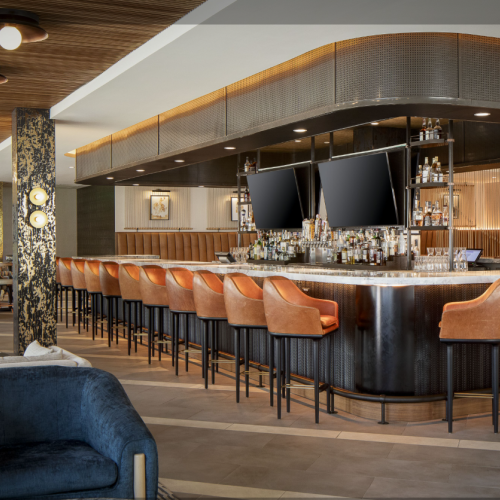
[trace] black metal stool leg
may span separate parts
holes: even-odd
[[[65,299],[66,320],[66,327],[68,330],[68,287],[65,287]]]
[[[249,396],[249,332],[248,328],[243,329],[244,335],[244,357],[245,379],[245,392],[247,399]]]
[[[175,336],[175,372],[176,376],[178,376],[179,360],[179,334],[180,324],[179,326],[180,321],[179,314],[176,315]]]
[[[81,290],[77,290],[77,310],[78,330],[78,334],[82,333],[81,332],[81,321],[82,301],[82,295]]]
[[[202,346],[204,362],[204,369],[205,389],[208,389],[208,354],[209,350],[208,343],[208,325],[206,320],[202,320],[202,331],[203,335]]]
[[[150,307],[146,308],[146,312],[150,311],[149,312],[149,316],[148,333],[148,363],[151,364],[152,349],[151,348],[153,333],[153,307]]]
[[[171,337],[172,341],[171,348],[172,366],[176,365],[175,364],[175,336],[177,320],[177,313],[171,313],[172,315],[172,324]]]
[[[453,384],[454,386],[453,375],[453,344],[448,344],[447,347],[447,402],[448,432],[452,434],[453,428],[453,399],[454,391]]]
[[[89,323],[88,304],[89,294],[86,289],[84,292],[85,298],[85,310],[86,328],[87,333],[89,330]]]
[[[187,351],[189,350],[189,316],[187,313],[185,316],[184,334],[185,356],[185,371],[188,372],[189,354]]]
[[[319,424],[319,341],[314,339],[313,343],[314,353],[313,352],[314,358],[314,365],[313,369],[314,373],[314,385],[315,407],[315,420],[316,424]]]
[[[158,308],[159,312],[159,319],[158,340],[158,360],[161,361],[161,356],[163,349],[163,312],[162,307]]]
[[[156,314],[156,309],[158,308],[152,307],[152,332],[151,345],[152,357],[156,356],[155,355],[155,334]]]
[[[218,334],[219,328],[218,330],[219,322],[215,320],[214,320],[213,324],[214,334],[214,344],[213,348],[215,352],[215,359],[217,362],[219,358],[218,355],[219,355],[218,342],[219,338]],[[219,363],[215,363],[215,370],[218,374],[219,370]]]
[[[128,340],[128,354],[130,357],[131,353],[132,333],[132,304],[131,302],[127,302],[128,310],[128,320],[127,324]],[[124,318],[125,320],[125,316],[124,314]]]
[[[235,347],[234,351],[235,353],[235,370],[236,392],[236,402],[239,403],[240,399],[240,332],[238,328],[234,328],[234,343]]]
[[[212,385],[216,384],[215,383],[215,365],[218,363],[214,363],[216,350],[215,347],[215,323],[214,321],[210,321],[209,323],[211,327],[211,335],[210,333],[211,339],[210,343],[211,351],[211,371]]]
[[[330,414],[335,414],[337,413],[334,408],[334,395],[333,391],[334,383],[334,366],[332,362],[333,358],[331,350],[332,342],[331,336],[328,334],[326,341],[327,356],[326,359],[326,372],[325,380],[328,385],[327,392],[327,412]]]
[[[137,354],[137,336],[139,317],[139,310],[140,304],[138,301],[136,304],[135,302],[134,315],[134,337],[135,351]]]
[[[113,300],[115,300],[116,307],[115,308],[116,314],[115,318],[116,324],[116,343],[118,346],[119,340],[119,300],[117,297]]]
[[[95,340],[95,294],[90,294],[91,300],[91,317],[92,335],[92,340]]]
[[[281,408],[282,404],[281,400],[282,384],[282,348],[281,341],[282,341],[281,337],[277,336],[276,339],[276,348],[277,362],[276,371],[277,393],[277,418],[281,420]]]
[[[100,316],[101,334],[101,338],[105,337],[104,336],[104,297],[102,293],[101,292],[100,299]]]
[[[492,347],[492,381],[493,403],[493,417],[494,433],[498,433],[498,424],[499,416],[498,418],[499,406],[499,345],[495,343]]]
[[[268,339],[269,361],[269,382],[270,402],[270,406],[273,407],[274,403],[274,337],[268,334]]]
[[[284,341],[285,347],[285,369],[286,401],[286,410],[289,414],[290,410],[290,386],[289,388],[290,382],[290,338],[285,337]]]
[[[75,326],[76,322],[76,297],[75,290],[76,289],[72,288],[72,319],[73,321],[72,326]]]
[[[108,340],[108,347],[111,347],[111,341],[112,331],[111,320],[112,314],[111,310],[112,308],[111,303],[112,305],[112,299],[109,297],[107,297],[107,320]]]

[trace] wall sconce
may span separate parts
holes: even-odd
[[[30,192],[29,197],[32,204],[39,206],[45,204],[48,198],[48,196],[47,192],[43,189],[38,187],[39,188],[35,188]]]
[[[48,218],[46,214],[42,211],[34,211],[30,216],[30,222],[33,227],[38,228],[42,228],[47,224],[48,220]]]

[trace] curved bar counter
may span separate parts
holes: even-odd
[[[343,271],[312,267],[268,265],[262,266],[154,260],[154,264],[164,267],[183,266],[193,271],[206,269],[221,275],[234,272],[241,272],[253,277],[261,287],[266,276],[281,275],[291,279],[309,295],[319,298],[334,300],[339,304],[340,327],[333,337],[333,366],[325,367],[326,353],[322,353],[320,373],[326,374],[327,369],[333,370],[335,393],[346,397],[336,398],[336,406],[352,413],[377,419],[380,409],[372,402],[387,403],[388,420],[426,420],[444,417],[444,394],[446,390],[446,347],[439,342],[439,324],[444,303],[469,300],[479,297],[495,280],[500,279],[500,272],[488,271],[457,273],[416,273],[405,271]],[[491,386],[491,364],[489,347],[478,344],[456,345],[455,354],[455,387],[457,392],[487,389]],[[312,378],[312,352],[306,341],[294,339],[291,344],[291,372],[299,377]],[[265,330],[251,330],[250,359],[265,370],[268,365],[268,344]],[[484,400],[460,399],[455,414],[460,415],[461,403],[465,414],[489,410]],[[225,353],[234,354],[233,336],[226,325],[221,325],[219,347]],[[152,264],[151,260],[114,257],[114,261],[131,262],[137,265]],[[196,343],[200,343],[200,328],[193,323],[191,337]]]

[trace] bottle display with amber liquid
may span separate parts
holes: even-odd
[[[423,118],[423,122],[422,127],[419,134],[419,139],[420,141],[424,141],[426,138],[426,118]]]
[[[439,201],[436,201],[435,206],[432,213],[432,226],[442,226],[443,218],[443,214],[440,209],[439,205]]]
[[[432,214],[433,210],[432,205],[430,201],[426,201],[425,205],[424,220],[424,226],[432,226]]]
[[[426,183],[430,182],[430,172],[431,168],[428,161],[428,157],[425,157],[425,160],[422,173],[422,183]]]

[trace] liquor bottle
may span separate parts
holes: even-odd
[[[437,117],[436,122],[434,129],[434,138],[437,139],[441,139],[443,135],[442,128],[440,125],[440,119],[438,118]]]
[[[424,226],[431,226],[432,224],[432,206],[430,201],[426,201],[424,216]]]
[[[418,172],[416,176],[416,183],[422,183],[423,169],[422,165],[419,165],[418,170]]]
[[[439,201],[436,201],[435,206],[432,213],[432,226],[440,226],[444,225],[442,223],[443,215],[439,207]]]
[[[418,240],[415,240],[412,249],[412,254],[414,258],[419,257],[420,255],[420,253],[418,245]]]
[[[426,118],[423,118],[423,122],[422,127],[419,134],[419,139],[420,141],[424,141],[426,138]]]
[[[433,130],[432,119],[430,118],[428,118],[427,126],[425,135],[427,140],[433,139]]]
[[[437,172],[438,178],[437,182],[444,182],[444,177],[443,173],[441,169],[441,164],[438,160],[436,168]]]
[[[404,232],[402,231],[401,230],[399,235],[398,242],[398,249],[399,255],[405,255],[406,252],[405,243],[406,245],[405,240]]]
[[[415,200],[415,207],[413,213],[413,225],[416,226],[422,226],[423,224],[423,212],[421,208],[418,200]]]
[[[449,224],[449,209],[447,205],[445,205],[443,209],[443,221],[442,225],[447,227]]]
[[[347,249],[347,245],[343,245],[341,253],[341,260],[342,264],[347,264],[348,262],[348,256]]]
[[[249,159],[249,156],[248,158],[247,156],[246,161],[244,165],[244,172],[247,173],[250,171],[250,167],[251,163]]]
[[[366,244],[365,244],[362,249],[362,262],[366,264],[369,263],[368,252],[368,248]]]
[[[438,157],[434,157],[430,172],[430,182],[438,182],[438,174],[437,167]]]
[[[425,160],[423,168],[422,179],[422,183],[425,183],[430,182],[430,166],[428,162],[428,157],[425,157]]]
[[[250,166],[250,172],[255,173],[257,172],[257,161],[254,157],[253,161]]]

